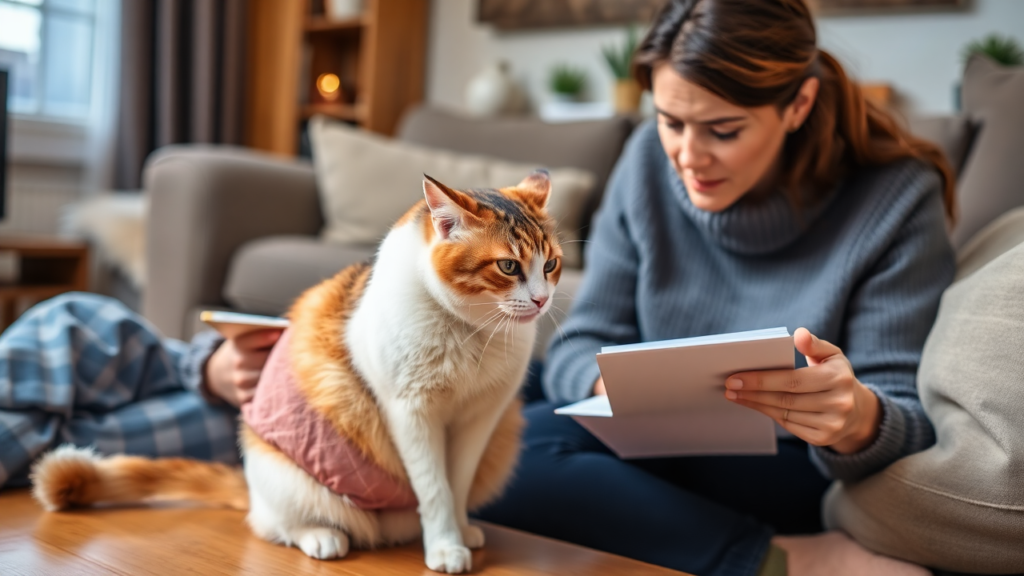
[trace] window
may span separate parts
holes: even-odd
[[[92,90],[95,19],[95,0],[0,0],[0,66],[11,72],[9,110],[18,114],[66,120],[85,120],[90,112],[90,98]]]

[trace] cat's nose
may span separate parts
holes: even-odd
[[[531,299],[536,305],[540,310],[544,305],[548,299],[547,295],[542,297],[531,297]]]

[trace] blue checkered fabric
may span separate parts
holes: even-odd
[[[103,454],[123,453],[160,457],[180,456],[231,463],[238,463],[235,428],[237,412],[226,405],[207,401],[199,391],[201,368],[216,342],[206,334],[190,343],[163,338],[151,324],[116,300],[92,294],[68,293],[32,307],[0,336],[0,487],[26,484],[29,465],[44,451],[64,443],[94,447]]]

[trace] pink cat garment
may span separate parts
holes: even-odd
[[[260,438],[277,448],[318,481],[336,494],[346,496],[360,509],[369,510],[413,508],[418,504],[410,486],[397,480],[368,459],[329,422],[326,417],[312,407],[300,393],[289,360],[290,331],[286,329],[270,354],[260,377],[253,400],[241,407],[243,420]]]

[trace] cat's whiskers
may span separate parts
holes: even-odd
[[[486,349],[497,330],[503,325],[500,321],[492,331],[491,335],[488,338],[484,346],[481,350],[477,368],[478,373],[484,357]],[[503,321],[508,322],[510,317],[506,314],[501,317]]]
[[[500,315],[505,313],[499,308],[498,308],[486,317],[486,321],[482,324],[473,332],[460,342],[460,346],[465,344],[474,336],[496,319],[500,317]]]
[[[555,318],[552,314],[551,319],[555,326],[557,330],[561,333],[563,338],[569,341],[574,351],[577,351],[572,340],[568,338],[567,334],[562,328],[559,322]],[[551,307],[552,308],[560,312],[564,315],[567,315],[565,311],[552,302]]]

